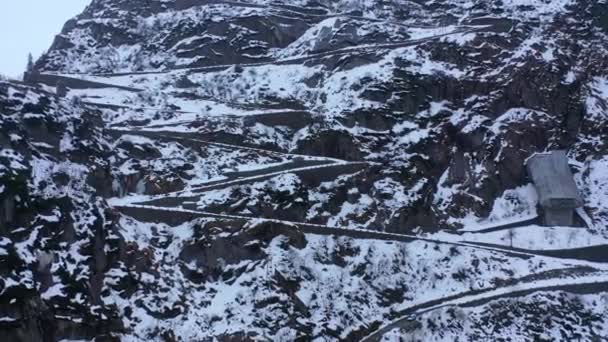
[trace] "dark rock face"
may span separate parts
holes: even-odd
[[[585,0],[551,0],[524,7],[521,1],[293,1],[255,0],[240,2],[193,0],[94,0],[80,16],[70,20],[22,83],[0,82],[0,319],[0,328],[11,340],[38,341],[69,339],[191,341],[211,339],[234,341],[267,339],[281,341],[358,340],[394,317],[405,305],[430,297],[492,286],[563,264],[531,257],[524,264],[518,257],[421,241],[382,242],[358,239],[379,231],[403,234],[447,232],[478,222],[492,222],[538,212],[524,161],[535,152],[565,148],[584,200],[584,208],[598,233],[607,233],[608,220],[608,139],[608,56],[606,4]],[[350,238],[337,236],[340,231],[362,229]],[[413,326],[435,333],[436,329],[420,323]]]
[[[183,247],[180,254],[180,259],[187,264],[195,263],[196,267],[196,273],[190,276],[196,279],[216,279],[220,276],[228,277],[232,276],[231,272],[226,273],[227,266],[236,265],[245,261],[254,261],[261,260],[267,257],[263,249],[275,238],[283,235],[287,237],[284,248],[291,246],[301,249],[307,245],[303,234],[278,224],[268,223],[255,226],[248,229],[243,229],[242,225],[228,222],[228,224],[218,226],[215,222],[201,226],[202,236],[196,238],[196,242]],[[230,236],[225,238],[226,232],[230,232]]]
[[[313,139],[301,141],[299,146],[297,152],[304,154],[313,155],[324,156],[341,159],[354,161],[362,159],[362,153],[357,149],[357,145],[351,136],[342,132],[336,131],[327,131],[323,132],[319,132]]]
[[[2,135],[7,138],[3,145],[2,194],[2,239],[8,239],[10,246],[22,246],[17,249],[7,249],[6,266],[2,271],[3,285],[0,290],[0,309],[7,320],[2,323],[11,341],[50,341],[98,337],[111,340],[111,333],[121,330],[122,323],[116,320],[116,311],[101,302],[101,289],[105,272],[118,262],[120,243],[115,234],[117,230],[106,206],[95,193],[104,193],[102,188],[95,189],[95,182],[87,183],[86,175],[81,174],[82,167],[91,170],[105,167],[103,159],[107,152],[107,143],[101,135],[101,128],[87,119],[99,113],[84,113],[82,108],[68,106],[65,102],[59,102],[51,95],[29,87],[8,85],[9,92],[0,99],[4,110]],[[54,288],[57,293],[41,299],[41,292],[52,293]],[[82,274],[90,274],[90,279],[82,279]]]

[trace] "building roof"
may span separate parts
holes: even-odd
[[[574,208],[582,206],[582,201],[572,173],[568,164],[568,159],[565,151],[560,150],[544,153],[540,153],[533,155],[525,161],[528,172],[534,183],[539,196],[539,200],[542,206],[548,208]]]

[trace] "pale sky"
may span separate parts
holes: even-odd
[[[49,48],[56,34],[60,33],[64,23],[69,19],[82,12],[92,0],[1,0],[0,7],[0,73],[13,77],[18,77],[25,69],[28,53],[31,52],[36,59]]]

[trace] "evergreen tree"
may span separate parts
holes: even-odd
[[[65,82],[64,82],[60,80],[56,84],[56,95],[63,98],[67,96],[68,92],[67,86],[66,86]]]
[[[31,72],[34,68],[34,64],[33,57],[31,53],[29,53],[28,56],[28,58],[26,70],[27,72]]]

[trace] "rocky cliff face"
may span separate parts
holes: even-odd
[[[419,309],[432,310],[438,298],[488,296],[477,314],[519,331],[521,324],[493,311],[492,292],[508,284],[532,287],[521,308],[528,316],[536,302],[551,301],[544,291],[577,288],[582,303],[547,306],[548,314],[575,310],[557,325],[591,315],[597,322],[602,289],[587,285],[602,282],[603,266],[588,248],[604,244],[608,221],[608,109],[608,4],[584,0],[420,1],[265,1],[230,2],[195,0],[94,0],[81,15],[69,21],[24,84],[0,82],[0,256],[3,260],[0,287],[0,325],[6,325],[15,340],[108,339],[139,340],[358,340],[390,321]],[[580,214],[580,234],[592,234],[585,244],[580,237],[559,239],[573,231],[526,226],[543,233],[548,244],[515,246],[513,231],[508,240],[465,236],[463,232],[525,221],[529,226],[537,215],[537,200],[523,162],[535,152],[566,148],[585,204]],[[405,334],[428,340],[443,338],[427,313],[412,317],[424,323],[378,330],[388,339]],[[463,321],[462,313],[448,323],[450,333],[484,336],[477,320]],[[575,331],[556,328],[561,338],[598,337],[607,332],[590,323]],[[562,248],[579,260],[564,261],[548,251]],[[542,338],[528,325],[525,339]],[[502,246],[472,245],[466,241],[480,241]]]

